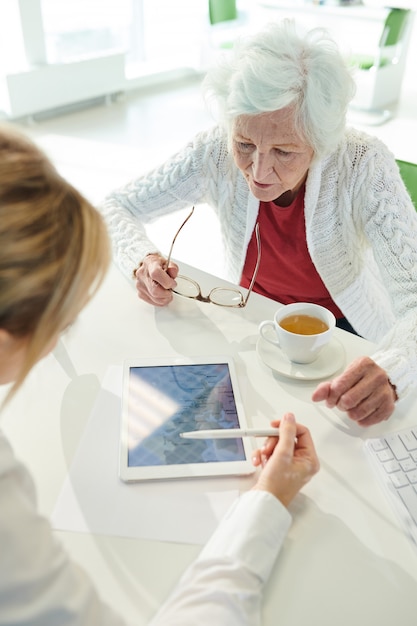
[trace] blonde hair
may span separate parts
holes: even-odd
[[[0,327],[16,338],[24,338],[28,342],[23,365],[6,399],[13,395],[33,366],[41,357],[51,340],[75,319],[80,310],[98,289],[106,273],[110,260],[110,248],[107,232],[101,215],[76,189],[60,176],[50,161],[32,141],[9,126],[3,124],[0,128]]]

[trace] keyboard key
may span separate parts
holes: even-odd
[[[409,457],[408,451],[407,450],[398,435],[393,434],[385,437],[386,442],[393,453],[396,459],[400,461]]]
[[[389,475],[391,481],[395,488],[399,488],[407,486],[410,484],[408,479],[407,477],[404,473],[400,471],[401,472],[396,472]]]
[[[404,472],[408,472],[416,468],[416,464],[415,463],[411,457],[408,457],[410,458],[404,460],[399,464],[402,471]]]
[[[383,463],[383,467],[387,473],[390,473],[398,471],[402,469],[399,463],[395,459],[391,460],[390,460]]]
[[[404,487],[398,490],[398,493],[409,512],[415,524],[417,524],[417,493],[412,486],[407,486],[409,487]]]
[[[380,451],[383,450],[387,448],[387,444],[384,439],[375,439],[371,441],[372,448],[376,451]]]
[[[409,471],[406,474],[406,475],[410,483],[415,484],[417,484],[417,469],[413,469],[415,470]]]
[[[417,439],[413,432],[404,432],[399,435],[399,436],[407,451],[417,451]]]
[[[378,459],[383,463],[394,459],[393,455],[390,449],[388,448],[385,450],[383,450],[377,453]]]

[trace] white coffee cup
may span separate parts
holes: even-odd
[[[294,303],[280,307],[274,315],[274,320],[266,320],[260,323],[259,328],[262,338],[280,348],[291,362],[303,364],[311,363],[316,360],[320,352],[331,340],[336,323],[335,315],[324,307],[311,303]],[[282,327],[283,319],[287,329]]]

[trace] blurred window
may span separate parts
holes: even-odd
[[[202,11],[207,3],[203,0],[111,0],[41,0],[47,62],[52,63],[68,62],[95,54],[105,53],[116,49],[125,51],[127,62],[140,73],[146,71],[144,65],[172,68],[185,66],[198,62],[201,42]],[[129,74],[136,73],[130,69]]]
[[[47,63],[59,63],[73,61],[84,57],[107,52],[116,49],[126,49],[129,36],[129,30],[132,14],[132,3],[136,0],[41,0],[41,6],[45,39]]]
[[[0,79],[7,73],[16,71],[26,66],[26,61],[18,4],[15,0],[0,0]]]

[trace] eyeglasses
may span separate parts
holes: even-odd
[[[259,224],[257,223],[255,229],[257,248],[257,259],[253,275],[245,298],[240,290],[236,289],[220,287],[213,288],[207,296],[202,296],[200,285],[192,279],[185,276],[179,275],[175,278],[177,285],[172,291],[176,294],[186,298],[195,299],[202,302],[212,303],[220,306],[241,308],[245,307],[248,301],[254,285],[258,271],[261,258],[261,244],[259,230]],[[190,218],[194,211],[194,206],[190,213],[186,218],[176,233],[173,239],[165,266],[166,269],[169,265],[174,245],[178,235],[186,223]]]

